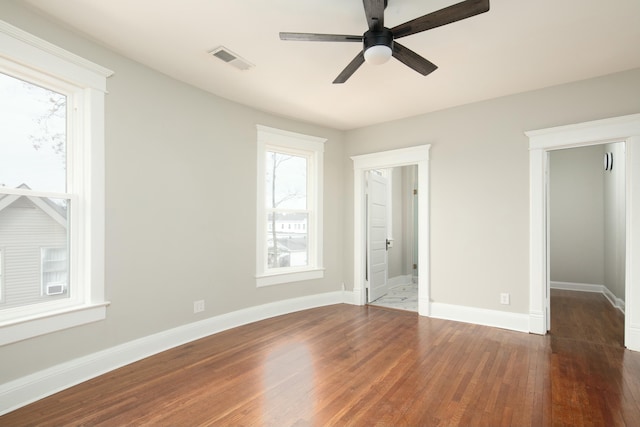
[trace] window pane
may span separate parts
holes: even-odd
[[[66,156],[66,96],[15,78],[0,73],[0,186],[15,188],[22,186],[42,191],[66,192],[65,160]]]
[[[266,208],[291,209],[307,209],[307,158],[278,152],[267,151],[266,166]]]
[[[267,216],[267,243],[268,251],[267,264],[268,268],[291,267],[308,266],[308,213],[269,213]]]
[[[21,306],[69,297],[69,251],[67,227],[67,211],[68,201],[63,199],[51,199],[26,196],[0,195],[0,245],[3,249],[3,275],[4,287],[2,308]]]

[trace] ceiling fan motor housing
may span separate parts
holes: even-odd
[[[379,45],[386,46],[393,50],[393,33],[386,27],[381,30],[370,30],[364,33],[363,44],[363,50],[365,51],[370,47]]]
[[[385,63],[391,58],[393,50],[393,34],[389,29],[385,28],[381,30],[370,30],[365,33],[363,37],[363,52],[365,61],[370,64],[375,65],[379,65]]]

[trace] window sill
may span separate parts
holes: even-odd
[[[319,279],[324,277],[324,267],[315,269],[282,273],[260,275],[256,277],[256,283],[257,287],[264,287],[279,284],[303,281],[308,280]]]
[[[0,324],[0,346],[16,342],[30,338],[81,325],[106,319],[106,308],[109,302],[104,302],[72,307],[55,312],[51,312],[12,320],[6,323]]]

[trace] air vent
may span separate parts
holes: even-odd
[[[60,283],[55,283],[53,284],[47,284],[46,287],[46,295],[50,296],[51,295],[59,295],[65,293],[66,289],[66,284]]]
[[[216,48],[209,52],[211,54],[215,57],[240,70],[247,70],[255,66],[248,61],[226,48],[226,47],[221,46]]]

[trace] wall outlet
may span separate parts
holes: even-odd
[[[205,309],[205,304],[204,300],[197,300],[199,301],[194,301],[193,306],[193,312],[196,313],[203,312]]]
[[[500,303],[504,305],[509,305],[510,303],[510,294],[508,293],[501,293],[500,296]]]

